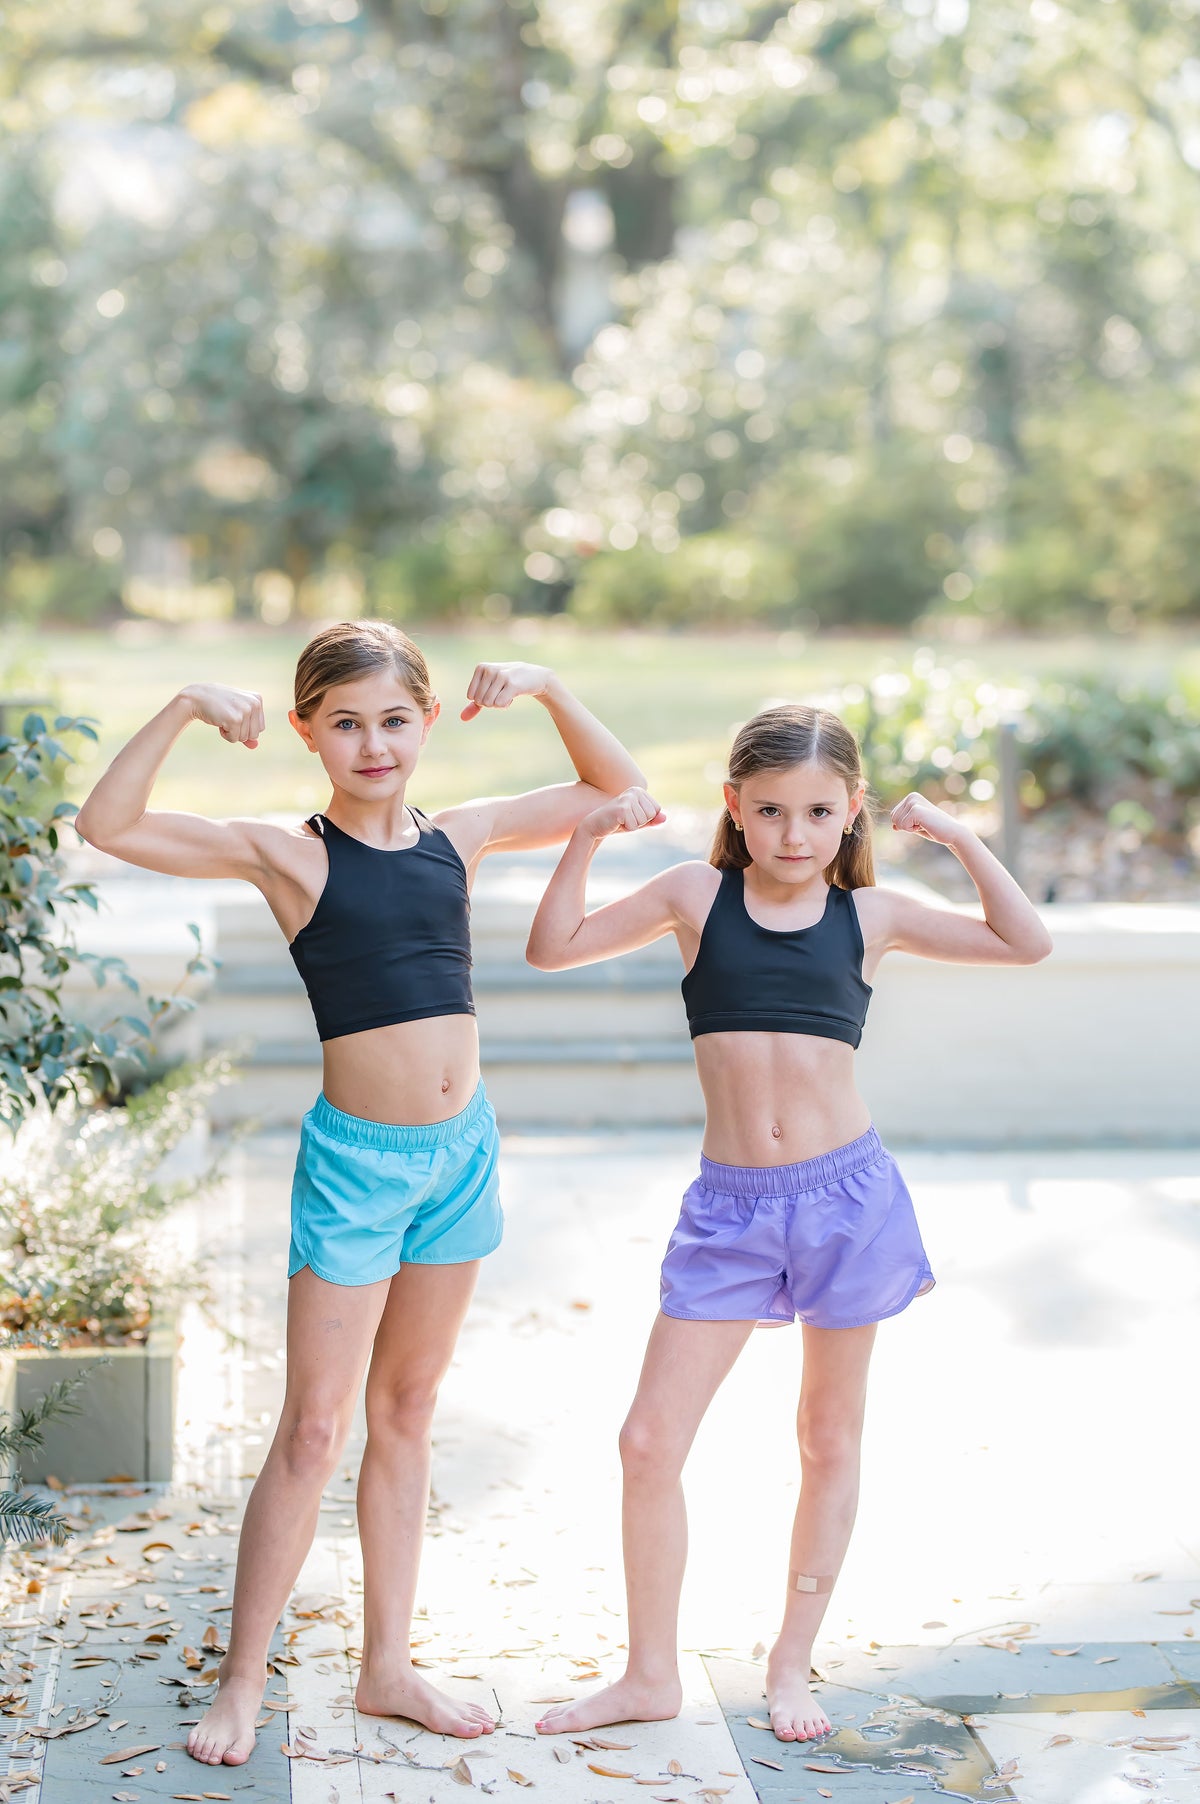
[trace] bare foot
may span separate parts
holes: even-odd
[[[438,1733],[469,1739],[493,1733],[496,1725],[493,1717],[482,1706],[460,1702],[439,1691],[423,1679],[410,1666],[401,1666],[390,1671],[374,1670],[369,1673],[364,1665],[355,1694],[356,1709],[363,1714],[406,1718]]]
[[[678,1715],[682,1702],[682,1690],[678,1679],[656,1683],[641,1682],[631,1679],[627,1673],[620,1680],[587,1697],[554,1707],[535,1725],[539,1733],[548,1734],[591,1729],[624,1722],[667,1720]]]
[[[231,1676],[220,1680],[216,1699],[190,1732],[185,1745],[188,1753],[199,1762],[212,1765],[245,1763],[255,1747],[255,1722],[263,1697],[265,1682]]]
[[[766,1689],[769,1715],[776,1738],[782,1741],[802,1741],[819,1737],[831,1732],[832,1724],[812,1695],[808,1677],[808,1662],[801,1668],[780,1663],[776,1665],[768,1660]]]

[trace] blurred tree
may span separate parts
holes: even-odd
[[[686,609],[686,583],[660,565],[692,537],[707,619],[747,551],[764,584],[760,613],[902,621],[936,609],[1037,620],[1084,614],[1125,630],[1144,612],[1195,613],[1193,434],[1185,398],[1197,367],[1195,33],[1200,0],[1112,0],[1083,13],[1043,0],[336,0],[261,0],[238,9],[202,0],[98,0],[84,21],[69,0],[17,0],[0,21],[0,113],[11,145],[0,228],[1,544],[11,560],[6,599],[31,611],[124,596],[144,608],[419,612],[567,606]],[[626,574],[581,579],[598,552]],[[755,577],[729,615],[755,613]],[[50,556],[61,564],[41,581],[27,567]]]

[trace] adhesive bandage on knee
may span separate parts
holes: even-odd
[[[789,1589],[799,1592],[820,1595],[826,1595],[832,1591],[835,1581],[835,1575],[807,1575],[794,1571],[789,1571]]]

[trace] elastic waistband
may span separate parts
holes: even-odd
[[[313,1125],[328,1136],[343,1143],[399,1152],[422,1150],[450,1144],[473,1125],[489,1106],[482,1078],[471,1099],[462,1111],[442,1121],[425,1124],[397,1124],[379,1123],[343,1112],[329,1103],[323,1093],[319,1095],[308,1116]]]
[[[871,1127],[866,1133],[853,1141],[816,1157],[790,1164],[761,1167],[734,1166],[713,1161],[700,1155],[701,1178],[708,1187],[722,1193],[748,1196],[789,1195],[822,1188],[874,1163],[883,1155],[885,1150],[875,1128]]]

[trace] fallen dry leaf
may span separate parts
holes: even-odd
[[[1148,1571],[1134,1574],[1134,1582],[1141,1583],[1161,1578],[1162,1574],[1158,1571]]]
[[[461,1784],[473,1786],[475,1781],[464,1757],[459,1756],[449,1769],[453,1778]]]
[[[99,1764],[122,1764],[146,1754],[157,1751],[161,1748],[162,1744],[143,1744],[108,1754],[100,1758]]]
[[[667,1764],[667,1772],[673,1776],[681,1776],[683,1772],[683,1768],[679,1761],[675,1759],[671,1759]]]
[[[1098,1657],[1094,1660],[1094,1664],[1102,1664],[1115,1662],[1119,1656],[1111,1655]]]
[[[746,1719],[749,1726],[757,1730],[772,1731],[772,1725],[769,1720],[754,1716],[751,1716]]]
[[[783,1768],[781,1763],[763,1757],[755,1756],[751,1756],[752,1762],[782,1772]]]
[[[1078,1654],[1081,1650],[1081,1645],[1071,1648],[1053,1648],[1049,1650],[1053,1656],[1068,1657]]]
[[[588,1762],[588,1768],[599,1776],[623,1779],[631,1779],[635,1777],[633,1774],[620,1769],[614,1769]]]
[[[634,1744],[627,1744],[609,1740],[599,1737],[592,1737],[587,1745],[593,1748],[608,1751],[629,1751]]]
[[[805,1762],[808,1770],[831,1774],[844,1774],[851,1769],[841,1767],[829,1763],[815,1762]]]
[[[572,1757],[569,1749],[560,1745],[555,1745],[552,1750],[555,1759],[561,1763],[569,1763]]]
[[[534,1782],[524,1775],[514,1769],[508,1768],[507,1771],[508,1778],[518,1785],[524,1787],[532,1786]]]
[[[1074,1740],[1073,1736],[1059,1733],[1052,1736],[1045,1742],[1044,1747],[1048,1748],[1071,1744]]]

